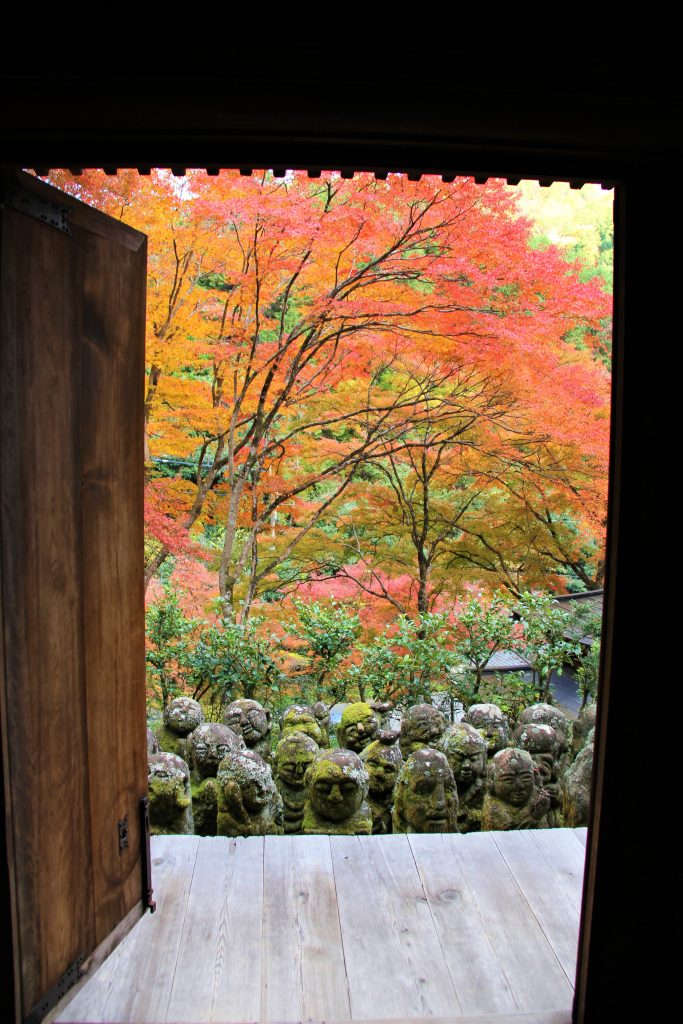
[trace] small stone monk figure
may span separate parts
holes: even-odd
[[[515,732],[515,744],[518,748],[526,750],[530,753],[540,772],[541,784],[550,797],[550,806],[547,817],[549,827],[562,827],[561,796],[558,777],[559,767],[558,759],[560,743],[557,733],[551,726],[540,723],[519,724]]]
[[[558,759],[561,773],[566,768],[570,761],[571,723],[567,717],[558,707],[545,703],[537,703],[525,709],[521,713],[518,720],[518,728],[524,725],[535,724],[541,724],[550,725],[556,732],[559,743]]]
[[[440,748],[445,754],[454,776],[459,799],[458,822],[458,831],[463,833],[481,831],[481,817],[485,788],[487,764],[487,742],[475,728],[467,723],[461,722],[448,727],[444,733],[440,742]]]
[[[368,835],[372,833],[372,819],[370,809],[366,801],[368,790],[368,775],[358,755],[349,749],[322,750],[307,770],[305,778],[307,793],[304,809],[303,834]]]
[[[273,771],[275,783],[284,805],[284,834],[299,834],[302,829],[306,791],[304,780],[306,772],[319,751],[319,747],[311,737],[301,732],[292,731],[283,736],[277,746],[273,756]]]
[[[597,706],[594,701],[586,705],[580,710],[578,717],[572,724],[572,734],[571,751],[572,761],[576,758],[581,749],[585,746],[587,736],[591,729],[595,728]]]
[[[377,715],[379,719],[381,728],[390,728],[390,722],[391,714],[394,709],[394,703],[391,701],[384,701],[374,700],[369,702],[369,706]]]
[[[394,741],[385,742],[383,737],[373,741],[361,751],[360,757],[369,776],[369,793],[368,800],[372,816],[372,834],[391,834],[392,828],[393,792],[403,760],[399,745]],[[380,730],[382,737],[386,734]]]
[[[487,741],[488,756],[489,762],[498,751],[506,747],[509,741],[509,726],[507,717],[497,705],[489,703],[471,705],[468,711],[463,718],[463,721],[473,726]]]
[[[327,706],[323,701],[317,701],[310,707],[320,727],[322,736],[319,746],[326,749],[330,747],[330,737],[329,733],[330,719],[330,711]]]
[[[265,709],[259,702],[249,699],[237,699],[228,705],[223,715],[223,723],[243,738],[247,748],[258,754],[269,763],[271,756],[271,745],[270,741],[271,725],[271,712]]]
[[[346,706],[342,714],[340,722],[337,728],[337,736],[339,747],[359,753],[374,739],[379,726],[379,717],[366,702],[356,702]]]
[[[232,836],[283,835],[283,810],[282,801],[274,783],[270,766],[254,750],[246,749],[229,752],[222,760],[217,772],[218,794],[217,835]]]
[[[593,770],[594,744],[594,728],[587,735],[585,744],[579,752],[575,760],[565,772],[561,780],[563,822],[566,827],[579,827],[588,825],[591,797],[591,786]]]
[[[437,747],[446,725],[445,719],[442,713],[432,705],[421,703],[408,708],[402,716],[399,743],[405,760],[411,753],[423,747]]]
[[[393,828],[394,833],[438,833],[457,832],[458,796],[453,773],[444,754],[432,748],[422,748],[413,752],[404,762],[399,774],[394,793]]]
[[[164,709],[163,720],[154,730],[161,750],[175,754],[187,761],[188,757],[187,737],[199,725],[204,722],[204,714],[198,702],[188,697],[178,697],[171,701]]]
[[[152,754],[156,754],[160,752],[160,749],[158,740],[151,728],[147,727],[147,751],[148,755]]]
[[[244,740],[226,726],[216,723],[204,723],[195,729],[189,738],[189,757],[192,768],[191,781],[195,834],[205,836],[215,836],[217,825],[218,787],[216,776],[220,762],[229,751],[245,749]]]
[[[547,793],[540,785],[540,774],[529,752],[517,748],[507,748],[496,753],[491,763],[488,790],[484,799],[482,814],[482,831],[497,831],[547,827],[547,815],[550,805],[550,799]]]
[[[190,784],[190,775],[188,765],[181,757],[169,752],[156,753],[148,757],[148,784],[150,832],[156,835],[191,835],[194,830]]]
[[[323,747],[323,730],[311,707],[297,704],[287,708],[283,717],[281,729],[281,738],[291,732],[301,732],[312,738],[318,747]]]

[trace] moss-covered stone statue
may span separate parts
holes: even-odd
[[[320,748],[310,736],[300,732],[293,731],[286,734],[279,742],[273,756],[273,773],[276,786],[283,802],[284,812],[284,834],[299,834],[302,829],[306,791],[304,780],[306,772],[318,753]]]
[[[507,717],[497,705],[489,703],[472,704],[462,720],[473,726],[485,739],[487,743],[487,755],[490,762],[496,753],[509,745],[509,725]]]
[[[301,732],[313,739],[319,749],[324,746],[324,738],[321,726],[312,708],[307,705],[296,704],[287,708],[283,716],[281,730],[281,738],[292,732]]]
[[[581,709],[576,720],[572,724],[571,756],[573,761],[585,745],[588,734],[595,727],[597,706],[595,702],[592,702]]]
[[[445,754],[454,775],[459,799],[458,822],[458,831],[465,833],[480,831],[482,810],[485,791],[487,763],[487,743],[483,736],[470,724],[463,722],[448,726],[440,741],[440,748]]]
[[[322,750],[307,770],[305,778],[306,798],[304,809],[303,834],[368,835],[372,833],[372,816],[366,799],[368,791],[368,774],[357,754],[347,749]]]
[[[205,836],[215,836],[217,827],[218,785],[216,778],[219,765],[228,752],[246,749],[243,738],[224,725],[217,723],[204,723],[195,729],[188,739],[191,771],[191,783],[195,834]]]
[[[591,786],[593,769],[594,747],[594,729],[591,729],[586,738],[586,742],[578,754],[575,760],[565,772],[561,780],[561,789],[563,822],[566,827],[579,827],[588,825],[591,799]]]
[[[413,752],[404,763],[400,771],[394,792],[393,829],[394,833],[444,833],[457,832],[458,796],[453,773],[444,754],[432,748],[423,748]]]
[[[330,747],[330,711],[327,706],[323,701],[317,701],[310,707],[320,727],[322,736],[319,746],[326,749]]]
[[[193,834],[194,828],[190,787],[190,774],[188,764],[180,757],[167,751],[148,756],[148,785],[150,832],[157,835]]]
[[[518,720],[518,728],[525,725],[536,724],[550,725],[556,732],[559,743],[558,759],[561,773],[570,763],[571,756],[570,752],[572,725],[569,719],[558,707],[545,703],[537,703],[525,709],[521,713]]]
[[[267,710],[257,701],[249,699],[237,699],[228,705],[223,715],[223,723],[243,738],[247,748],[258,754],[265,760],[270,762],[271,756],[271,712]]]
[[[404,759],[408,757],[411,753],[423,747],[430,747],[437,748],[446,726],[446,721],[442,713],[432,705],[425,703],[421,703],[408,708],[402,716],[399,743]]]
[[[148,755],[160,753],[160,748],[158,740],[151,728],[147,727],[147,751]]]
[[[153,729],[161,751],[173,753],[188,761],[187,737],[196,727],[204,722],[204,714],[198,702],[188,697],[178,697],[173,700],[165,707],[162,721]]]
[[[369,702],[369,705],[379,718],[381,728],[389,728],[392,713],[394,709],[394,703],[391,701],[383,701],[375,700]]]
[[[546,791],[541,788],[540,774],[531,755],[527,751],[516,748],[507,748],[496,753],[491,763],[487,792],[484,799],[482,814],[482,831],[500,831],[530,828],[548,828],[547,814],[550,806],[550,799]]]
[[[246,749],[230,752],[222,759],[217,773],[218,795],[217,834],[221,836],[283,835],[283,805],[272,776],[270,765],[253,750]]]
[[[361,751],[360,757],[369,776],[369,788],[368,801],[372,816],[372,834],[388,834],[392,832],[393,791],[403,760],[402,754],[398,743],[380,738],[373,741]]]
[[[359,753],[374,739],[380,724],[378,716],[366,702],[356,702],[346,706],[342,714],[340,722],[337,728],[337,738],[339,747]]]
[[[561,827],[562,823],[561,795],[558,775],[559,771],[559,753],[560,743],[558,735],[552,726],[540,723],[519,724],[515,732],[515,745],[529,752],[539,770],[542,787],[546,790],[550,799],[550,807],[547,814],[548,827]]]

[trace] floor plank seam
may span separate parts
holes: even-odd
[[[175,959],[164,1017],[164,1022],[168,1021],[168,1011],[170,1006],[178,963],[180,951],[187,920],[188,908],[189,907],[196,866],[199,852],[199,842],[197,842],[195,848],[195,855],[192,861],[192,871],[189,885],[187,889],[187,898],[185,902],[185,907],[183,915],[183,923],[178,943],[176,949]]]

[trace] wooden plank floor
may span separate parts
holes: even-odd
[[[232,840],[190,837],[154,837],[151,843],[157,913],[145,916],[55,1018],[61,1024],[171,1024],[200,1024],[204,1022],[389,1021],[513,1021],[519,1024],[570,1024],[585,849],[585,829],[557,829],[501,833],[367,837],[264,837]]]

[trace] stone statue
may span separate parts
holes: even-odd
[[[571,723],[567,717],[558,707],[545,703],[537,703],[525,709],[521,713],[518,720],[518,728],[524,725],[535,724],[541,724],[550,725],[556,732],[559,742],[559,750],[558,759],[561,773],[567,767],[570,761]]]
[[[509,725],[507,717],[497,705],[489,703],[473,704],[461,720],[471,725],[486,739],[489,761],[499,751],[507,747],[509,740]]]
[[[323,701],[317,701],[310,707],[320,727],[322,735],[319,746],[326,749],[330,747],[330,736],[329,732],[330,724],[330,711],[327,706]]]
[[[195,729],[188,739],[191,770],[191,781],[195,834],[205,836],[215,836],[217,825],[218,785],[216,778],[219,765],[228,752],[245,749],[244,740],[225,725],[214,723],[204,723]]]
[[[187,761],[188,757],[187,737],[199,725],[204,722],[204,714],[198,702],[188,697],[177,697],[164,708],[163,719],[154,729],[161,751],[173,753]]]
[[[318,747],[323,747],[324,736],[320,723],[311,707],[297,704],[289,707],[284,713],[281,730],[281,738],[291,732],[301,732],[312,738]]]
[[[491,763],[488,790],[484,799],[482,814],[482,831],[492,831],[548,827],[547,815],[550,805],[550,798],[540,784],[540,774],[529,752],[516,748],[507,748],[496,753]]]
[[[541,784],[550,797],[550,806],[547,817],[549,827],[562,827],[561,795],[559,781],[559,753],[560,743],[558,735],[552,726],[540,723],[519,724],[515,733],[515,743],[518,748],[528,751],[539,769]]]
[[[169,752],[150,755],[148,759],[148,785],[150,832],[157,835],[186,835],[193,834],[194,828],[190,787],[190,773],[187,763],[179,756]]]
[[[275,783],[282,799],[284,808],[284,834],[299,834],[302,829],[306,791],[304,780],[306,772],[319,751],[319,747],[311,737],[301,732],[290,731],[280,740],[273,755],[273,771]]]
[[[392,829],[393,792],[403,760],[399,745],[394,741],[386,742],[381,738],[373,741],[361,751],[360,757],[369,776],[369,793],[368,800],[372,816],[372,834],[390,834]]]
[[[366,702],[356,702],[346,706],[342,714],[340,723],[337,728],[337,736],[339,747],[359,753],[374,739],[379,726],[379,717]]]
[[[422,748],[413,752],[404,763],[400,771],[394,792],[393,831],[397,833],[436,833],[457,832],[458,796],[453,773],[444,754],[432,748]]]
[[[458,822],[458,831],[462,833],[480,831],[482,809],[485,790],[487,763],[487,742],[475,728],[467,723],[461,722],[448,727],[441,738],[440,748],[444,753],[453,772],[459,799]]]
[[[305,780],[307,794],[304,809],[303,834],[368,835],[372,833],[372,819],[370,809],[366,801],[368,790],[368,775],[358,755],[349,749],[322,750],[307,770]]]
[[[571,754],[573,761],[580,751],[585,745],[587,736],[591,729],[595,728],[597,706],[594,701],[586,705],[580,710],[577,720],[572,723],[572,731]]]
[[[563,819],[565,827],[578,827],[588,825],[591,799],[591,788],[593,768],[594,746],[594,728],[587,734],[586,741],[573,763],[565,772],[561,780],[561,788]]]
[[[432,705],[425,703],[421,703],[408,708],[402,716],[399,743],[404,760],[413,752],[423,747],[437,747],[446,726],[446,722],[442,713]]]
[[[251,836],[275,834],[283,835],[283,811],[282,800],[275,786],[269,764],[253,750],[247,749],[229,752],[220,763],[217,774],[218,792],[217,834],[224,836]]]
[[[394,709],[394,704],[390,701],[383,701],[375,700],[369,702],[369,705],[379,718],[381,728],[388,728],[389,726],[391,714]]]
[[[147,727],[147,751],[148,755],[152,754],[156,754],[160,752],[160,748],[158,740],[151,728]]]
[[[270,741],[271,725],[271,712],[265,709],[259,702],[249,699],[237,699],[228,705],[223,715],[223,724],[242,737],[247,748],[258,754],[269,763],[271,756],[271,745]]]

